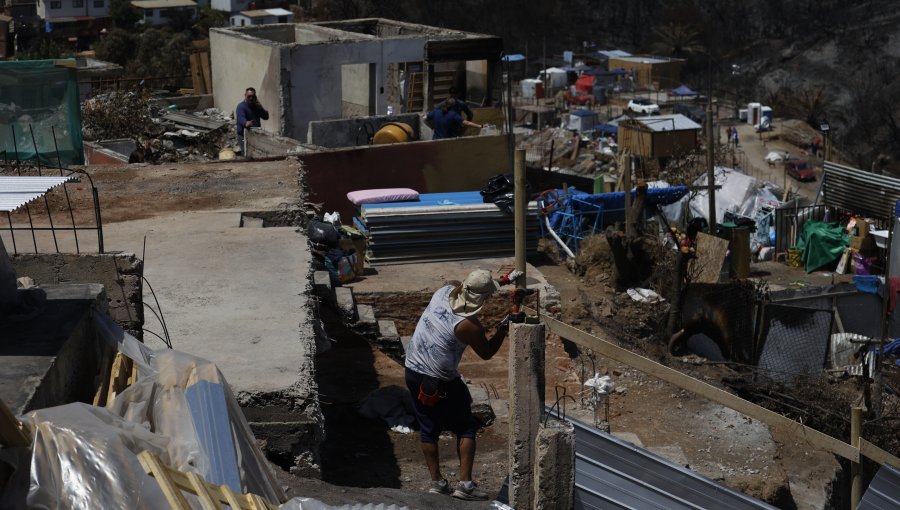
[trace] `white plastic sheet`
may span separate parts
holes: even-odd
[[[117,508],[157,510],[168,507],[156,482],[144,472],[135,456],[145,449],[159,456],[163,463],[179,470],[197,472],[208,479],[219,470],[234,470],[239,474],[240,492],[254,492],[273,502],[285,500],[284,493],[272,475],[241,411],[221,373],[212,362],[176,351],[165,349],[154,351],[124,332],[104,314],[95,313],[94,321],[102,338],[117,345],[119,351],[133,359],[139,371],[138,381],[121,393],[105,409],[77,403],[35,411],[29,414],[26,421],[34,430],[34,454],[32,458],[30,486],[27,498],[28,508],[82,508],[86,509]],[[220,444],[211,444],[199,429],[203,425],[196,422],[197,402],[190,403],[186,395],[194,385],[222,389],[224,403],[220,408],[202,409],[211,420],[223,427],[233,445],[230,466],[221,457]]]

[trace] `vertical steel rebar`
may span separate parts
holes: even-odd
[[[11,124],[12,136],[14,147],[16,162],[17,175],[21,176],[21,161],[19,157],[15,132],[15,126]],[[28,218],[32,236],[34,249],[34,253],[38,253],[35,231],[29,205],[25,202],[25,206]]]
[[[59,247],[54,225],[52,218],[52,213],[48,197],[49,189],[48,192],[43,194],[43,199],[47,210],[48,218],[56,252],[59,253]],[[29,123],[29,128],[35,152],[35,160],[37,161],[38,175],[42,175],[40,167],[40,159],[39,152],[33,130],[33,125]]]
[[[66,185],[64,182],[62,185],[64,193],[72,224],[72,230],[74,238],[76,250],[76,254],[80,254],[80,250],[76,225],[70,199]],[[60,176],[64,176],[63,169],[59,152],[58,145],[55,134],[55,127],[51,125],[51,131],[53,138],[60,174]]]
[[[17,249],[15,238],[15,235],[13,225],[11,218],[11,214],[8,210],[6,213],[10,228],[10,232],[11,238],[13,245],[14,254],[18,254]]]

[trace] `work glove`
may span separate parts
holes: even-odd
[[[507,285],[512,283],[516,281],[520,277],[525,273],[517,270],[514,270],[499,279],[499,283],[502,285]]]

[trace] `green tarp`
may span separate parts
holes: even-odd
[[[805,223],[796,248],[802,251],[801,259],[806,263],[806,272],[811,272],[829,263],[834,263],[838,260],[849,245],[849,237],[843,226],[811,220]]]
[[[0,160],[40,161],[42,165],[57,166],[57,148],[61,162],[65,166],[84,163],[81,114],[79,100],[76,68],[62,65],[60,60],[38,60],[34,61],[0,61]]]

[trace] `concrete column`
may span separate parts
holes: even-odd
[[[510,506],[520,509],[533,508],[534,496],[533,486],[535,458],[534,447],[544,406],[545,327],[541,324],[523,324],[511,323],[509,362],[509,445],[508,449],[509,481],[509,498]]]
[[[574,426],[571,422],[552,419],[539,429],[535,445],[534,487],[535,491],[534,510],[572,509],[574,504],[575,462],[575,435]]]

